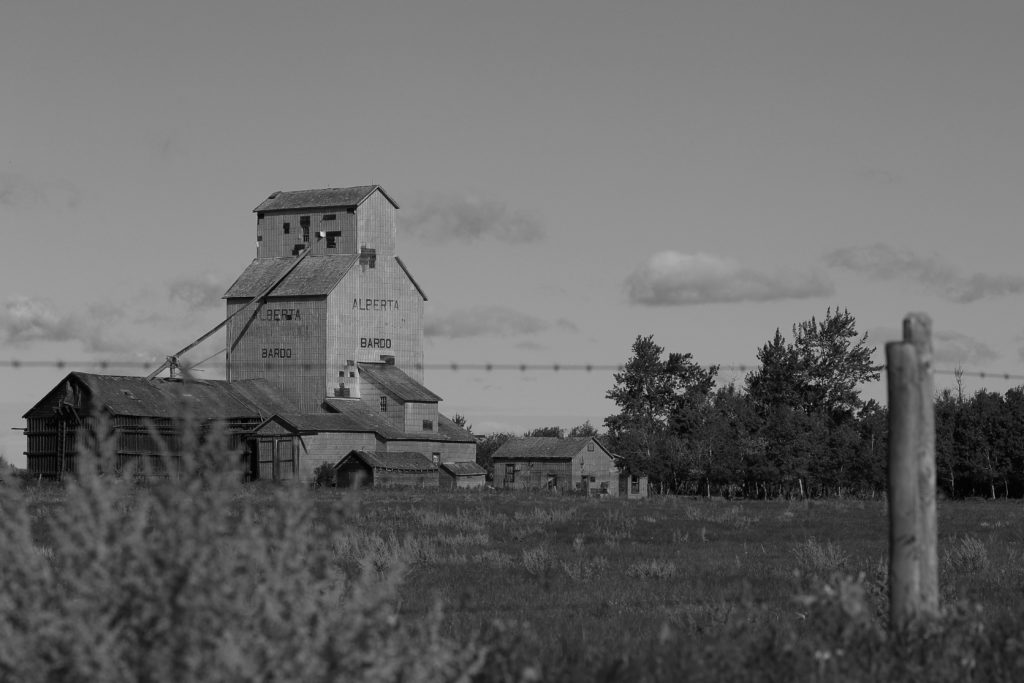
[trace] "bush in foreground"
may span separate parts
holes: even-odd
[[[482,650],[474,645],[460,645],[440,636],[440,612],[416,624],[402,624],[394,603],[402,563],[365,561],[355,566],[334,552],[350,529],[343,507],[330,514],[317,513],[305,492],[295,487],[243,488],[226,442],[214,432],[200,441],[187,423],[181,453],[164,453],[164,457],[180,463],[178,476],[137,480],[112,476],[113,445],[98,421],[97,436],[88,437],[80,461],[81,477],[68,484],[64,502],[38,513],[27,494],[8,487],[0,498],[0,680],[180,681],[227,680],[266,681],[415,681],[464,680],[482,665]]]

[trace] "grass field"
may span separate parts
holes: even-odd
[[[10,633],[17,590],[40,593],[37,610],[58,615],[34,629],[68,628],[64,605],[33,585],[39,558],[68,573],[58,586],[104,557],[120,554],[83,593],[106,591],[114,602],[128,584],[134,595],[116,613],[177,611],[185,585],[196,592],[197,611],[207,602],[225,605],[199,619],[184,609],[179,624],[150,619],[167,633],[155,641],[142,626],[132,636],[149,647],[184,636],[153,680],[191,679],[330,680],[1023,680],[1024,664],[1024,508],[1019,502],[942,502],[939,509],[942,598],[947,614],[939,621],[896,635],[886,630],[887,512],[884,500],[736,501],[657,497],[642,501],[585,498],[541,493],[305,490],[270,486],[232,487],[222,495],[205,485],[189,485],[167,492],[119,488],[110,494],[101,481],[90,495],[45,488],[30,491],[22,500],[31,524],[32,565],[5,575],[0,600],[0,636]],[[244,617],[246,630],[229,640],[288,644],[279,650],[307,660],[362,648],[372,660],[416,653],[388,675],[299,663],[290,675],[266,675],[267,665],[247,669],[231,662],[208,668],[225,646],[222,636],[203,643],[207,663],[179,671],[174,653],[192,648],[198,623],[228,632]],[[110,527],[90,541],[85,524],[72,535],[60,530],[83,516]],[[130,541],[117,538],[127,518],[148,509]],[[275,604],[272,628],[254,595]],[[391,590],[366,603],[377,579]],[[223,581],[250,586],[224,598]],[[333,576],[349,576],[349,588],[335,593]],[[343,644],[328,642],[339,629],[347,629]],[[416,668],[424,658],[442,662],[421,671]],[[334,622],[319,624],[320,614],[333,611]],[[137,587],[139,573],[146,574],[147,588]],[[0,678],[5,655],[0,637]],[[106,615],[104,600],[93,609]]]
[[[749,622],[798,630],[807,619],[807,596],[835,584],[840,577],[860,578],[866,606],[881,625],[887,616],[887,507],[883,501],[841,500],[809,501],[734,501],[657,497],[644,501],[593,499],[542,494],[462,493],[368,491],[359,495],[358,528],[364,543],[400,547],[409,567],[401,591],[403,614],[422,615],[438,600],[446,606],[445,629],[458,638],[470,638],[496,620],[517,623],[539,659],[550,665],[568,659],[607,663],[611,654],[645,653],[658,641],[710,643]],[[1018,618],[1024,606],[1024,507],[1018,502],[967,501],[940,504],[942,599],[948,605],[967,602],[995,620]],[[317,506],[334,506],[344,494],[328,490],[317,493]]]

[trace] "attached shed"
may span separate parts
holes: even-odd
[[[439,484],[442,489],[477,488],[484,488],[485,482],[486,470],[475,462],[461,462],[441,463],[439,467]]]
[[[117,468],[125,468],[144,461],[156,472],[167,465],[163,457],[178,452],[183,422],[192,419],[205,431],[217,422],[227,432],[231,447],[241,447],[249,431],[274,412],[292,412],[295,406],[281,397],[266,380],[256,379],[233,382],[214,380],[174,379],[103,375],[72,372],[25,414],[28,468],[32,475],[53,478],[77,472],[78,435],[97,415],[104,414],[113,430]]]
[[[593,437],[560,438],[552,437],[523,437],[509,439],[491,456],[494,467],[494,483],[496,487],[510,489],[538,488],[555,489],[564,492],[574,491],[591,495],[608,495],[617,496],[619,492],[619,471],[613,455]]]
[[[334,467],[337,486],[342,487],[367,486],[372,487],[388,487],[397,486],[431,488],[438,488],[438,468],[429,458],[418,452],[393,452],[353,450],[339,461]]]

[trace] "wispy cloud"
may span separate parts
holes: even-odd
[[[687,305],[818,297],[831,295],[834,291],[832,283],[822,274],[813,270],[806,272],[786,271],[771,273],[744,267],[734,260],[703,253],[688,254],[671,251],[663,251],[655,254],[628,277],[625,283],[629,299],[635,303],[650,305]]]
[[[449,198],[436,198],[421,206],[412,208],[403,215],[401,225],[406,233],[417,238],[444,241],[456,240],[471,241],[488,237],[507,243],[527,243],[543,239],[545,231],[537,217],[522,211],[510,209],[502,202],[469,198]]]
[[[17,347],[43,342],[59,342],[78,341],[86,351],[100,353],[121,353],[132,350],[131,343],[119,335],[108,331],[108,326],[124,316],[120,310],[112,306],[94,306],[87,309],[84,314],[59,313],[48,300],[25,297],[14,297],[5,301],[0,310],[0,334],[6,344]]]
[[[985,298],[1024,292],[1024,276],[1014,275],[981,273],[967,274],[933,256],[921,256],[905,249],[899,249],[883,244],[876,244],[871,246],[841,248],[826,254],[825,259],[829,266],[847,269],[879,280],[899,280],[916,282],[947,300],[959,303],[968,303]]]
[[[973,337],[959,332],[946,330],[937,330],[933,332],[934,364],[944,370],[954,369],[958,365],[968,369],[981,367],[999,359],[1000,355],[989,346]],[[876,345],[876,354],[879,361],[885,363],[885,343],[893,341],[899,341],[903,338],[901,328],[884,326],[869,329],[868,333],[871,344]]]
[[[202,308],[220,307],[224,305],[221,297],[227,288],[224,282],[218,277],[212,274],[206,274],[192,278],[180,278],[168,284],[168,298],[173,301],[180,301],[193,309]]]
[[[999,354],[983,342],[962,333],[945,331],[937,331],[933,333],[934,361],[936,365],[948,367],[962,366],[966,368],[983,366],[999,359]]]
[[[481,306],[461,310],[442,316],[430,317],[425,321],[424,334],[429,337],[461,338],[492,335],[497,336],[508,336],[537,333],[549,329],[550,325],[538,317],[500,306]]]
[[[63,207],[72,208],[79,204],[81,195],[77,187],[68,181],[34,179],[21,173],[7,172],[0,172],[0,206],[11,208]]]

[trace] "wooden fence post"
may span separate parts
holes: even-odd
[[[934,402],[934,374],[932,364],[932,323],[930,317],[923,313],[911,313],[903,320],[903,341],[913,345],[916,351],[918,372],[917,385],[920,396],[916,457],[918,464],[918,489],[917,534],[919,547],[920,607],[922,614],[928,616],[937,616],[939,611],[936,490],[935,431]]]
[[[886,346],[889,416],[889,446],[888,491],[890,526],[889,549],[890,561],[889,572],[890,626],[895,632],[915,619],[919,611],[920,587],[920,571],[918,553],[918,534],[919,470],[917,453],[920,413],[920,393],[918,385],[918,360],[915,346],[905,342],[889,342]]]

